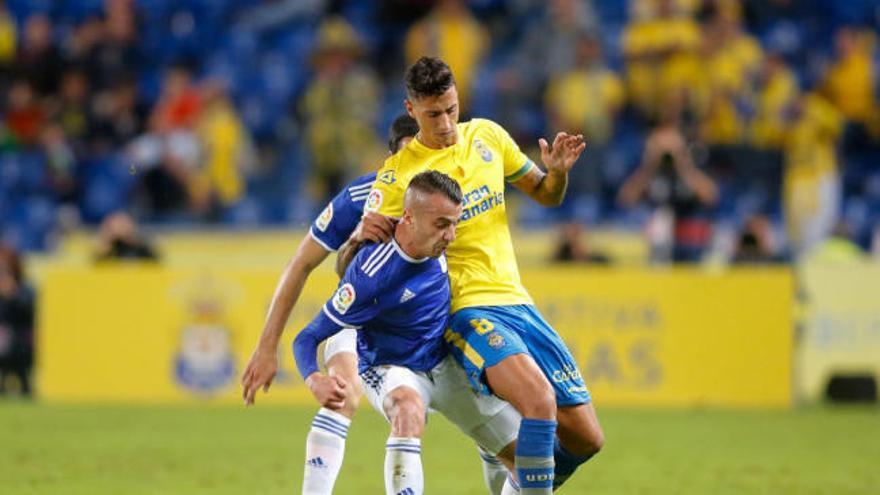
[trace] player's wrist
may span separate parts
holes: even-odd
[[[277,354],[278,346],[278,341],[262,341],[262,340],[258,343],[255,354],[262,356],[274,356]]]
[[[560,166],[554,167],[548,167],[547,174],[555,179],[563,179],[567,177],[568,171],[564,167]]]

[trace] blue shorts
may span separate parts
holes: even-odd
[[[452,315],[445,337],[452,354],[465,370],[473,388],[480,393],[490,394],[491,390],[486,382],[484,369],[497,364],[509,356],[522,353],[528,354],[534,359],[554,388],[558,407],[590,403],[591,398],[573,357],[560,337],[538,312],[536,308],[530,305],[486,306],[463,308]]]

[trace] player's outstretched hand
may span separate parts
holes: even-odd
[[[246,406],[254,404],[256,392],[262,387],[264,392],[268,390],[277,372],[277,359],[276,352],[270,352],[259,347],[254,353],[250,359],[241,378],[243,398]]]
[[[308,377],[306,382],[314,396],[321,405],[329,409],[336,410],[340,409],[344,406],[346,393],[347,383],[342,377],[326,375],[315,373]]]
[[[539,139],[539,145],[541,149],[541,157],[549,173],[554,173],[567,174],[571,169],[585,148],[586,144],[582,135],[571,135],[564,132],[558,132],[551,147],[544,138]]]
[[[361,242],[368,241],[380,243],[386,243],[390,241],[393,235],[396,224],[396,220],[375,212],[366,212],[352,236],[357,241]]]

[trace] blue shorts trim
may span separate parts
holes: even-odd
[[[523,353],[532,356],[553,387],[558,406],[568,406],[590,403],[591,397],[573,357],[561,338],[543,318],[534,306],[528,305],[510,306],[487,306],[463,308],[452,315],[445,337],[452,354],[465,370],[472,386],[479,393],[492,394],[485,378],[485,368],[493,366],[510,356]]]

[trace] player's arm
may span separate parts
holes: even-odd
[[[364,242],[388,243],[391,239],[396,225],[403,212],[403,200],[405,192],[405,187],[397,177],[397,157],[391,156],[377,174],[377,178],[367,198],[362,219],[346,243],[340,247],[336,267],[337,274],[345,273],[348,264]]]
[[[641,162],[639,166],[633,173],[623,184],[618,194],[618,200],[621,205],[626,206],[631,206],[638,202],[647,188],[650,182],[659,166],[662,156],[661,148],[657,144],[655,138],[649,137],[646,143]]]
[[[546,168],[546,172],[532,164],[529,170],[521,177],[509,181],[516,187],[543,206],[557,206],[562,203],[567,186],[569,172],[586,146],[582,135],[570,135],[561,131],[556,136],[551,146],[544,138],[539,139],[542,161]]]
[[[321,405],[332,409],[338,409],[344,406],[346,382],[342,377],[335,375],[326,375],[320,372],[317,362],[317,351],[319,344],[339,331],[344,327],[332,321],[324,313],[320,313],[296,337],[293,344],[293,352],[298,369],[310,390]]]
[[[267,318],[257,346],[248,363],[242,377],[243,397],[246,404],[253,404],[256,393],[261,387],[267,391],[277,371],[277,348],[286,323],[292,309],[299,297],[305,282],[310,274],[328,255],[329,251],[323,246],[309,233],[302,241],[293,257],[287,264],[279,280],[272,298]]]
[[[398,219],[383,215],[377,212],[367,211],[347,241],[339,248],[335,268],[337,275],[342,279],[351,261],[364,243],[368,242],[385,243],[390,242]]]
[[[363,244],[363,241],[359,241],[354,238],[350,238],[340,249],[338,252],[335,266],[335,270],[338,276],[342,277],[342,276],[347,270],[351,261],[355,256],[360,248]]]
[[[319,343],[345,328],[358,328],[375,317],[379,310],[375,295],[381,290],[381,280],[367,278],[355,265],[347,271],[336,292],[307,327],[298,334],[293,343],[293,350],[298,370],[319,403],[326,407],[337,409],[344,405],[346,381],[338,375],[326,375],[320,372],[317,362],[317,351]]]
[[[706,205],[712,205],[716,203],[718,199],[718,188],[708,175],[701,171],[695,164],[684,140],[683,136],[678,135],[678,144],[672,149],[673,162],[676,169],[684,183],[694,192],[700,202]]]

